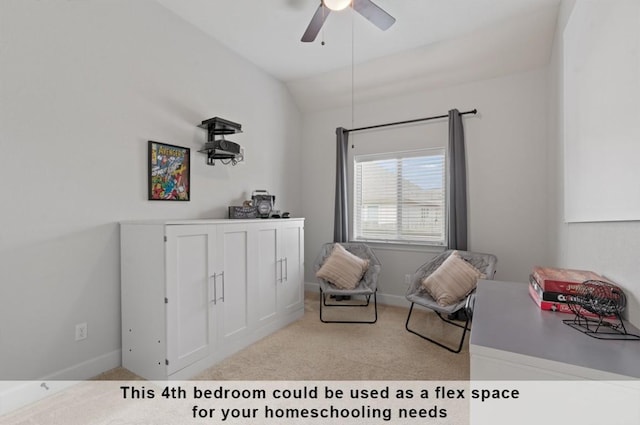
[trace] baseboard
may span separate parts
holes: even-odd
[[[410,304],[404,296],[402,296],[387,294],[378,293],[377,298],[379,303],[392,306],[403,307],[409,308]]]
[[[24,406],[50,396],[74,385],[76,382],[89,379],[106,371],[121,365],[121,349],[111,352],[45,376],[37,380],[21,381],[6,381],[0,382],[0,416]]]
[[[401,307],[405,307],[409,308],[410,304],[404,296],[401,296],[390,294],[381,293],[379,290],[377,296],[377,300],[379,304],[383,304],[393,306]],[[305,282],[305,291],[310,292],[319,292],[319,284],[311,282]]]
[[[121,364],[121,350],[118,349],[70,367],[46,376],[42,380],[84,380],[89,379],[104,372],[120,366]]]
[[[318,292],[319,290],[320,285],[319,285],[316,283],[305,282],[304,285],[304,292]]]
[[[315,283],[305,282],[304,285],[304,291],[307,292],[313,292],[317,293],[319,290],[319,284]]]

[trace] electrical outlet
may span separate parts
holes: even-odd
[[[86,339],[88,335],[87,323],[81,323],[76,325],[75,330],[75,340],[78,341]]]

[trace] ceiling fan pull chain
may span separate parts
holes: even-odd
[[[325,41],[324,34],[325,36],[324,28],[325,27],[321,27],[321,45],[324,46],[325,46]],[[323,8],[323,20],[326,19],[325,8]]]

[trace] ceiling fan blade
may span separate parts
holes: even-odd
[[[353,9],[355,10],[375,25],[382,30],[386,30],[394,24],[396,19],[371,1],[369,0],[353,0],[352,5]]]
[[[313,42],[318,34],[321,28],[330,12],[330,9],[329,9],[323,5],[325,4],[321,2],[306,30],[302,37],[301,42]]]

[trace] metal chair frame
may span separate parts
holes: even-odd
[[[472,311],[470,311],[468,307],[465,306],[466,320],[464,325],[457,323],[442,316],[441,312],[433,310],[440,319],[445,322],[452,325],[463,329],[461,337],[457,348],[445,345],[445,344],[409,328],[409,324],[415,303],[416,302],[412,302],[410,308],[405,324],[406,330],[418,336],[443,348],[444,348],[453,353],[458,353],[461,351],[467,331],[471,331],[470,327]],[[466,304],[468,304],[470,299],[471,293],[466,299]]]
[[[334,303],[330,304],[326,302],[327,294],[324,293],[320,287],[320,318],[321,322],[326,323],[359,323],[372,324],[376,322],[378,317],[377,312],[377,299],[376,295],[377,291],[372,294],[365,295],[366,303],[362,304],[336,304]],[[369,307],[371,295],[374,299],[374,319],[370,321],[359,321],[337,320],[325,320],[323,317],[323,305],[326,307]]]
[[[320,305],[319,316],[322,323],[354,323],[371,324],[376,323],[378,318],[377,301],[377,279],[380,272],[381,263],[368,245],[358,242],[339,243],[348,251],[362,258],[369,260],[369,267],[356,288],[345,290],[337,288],[329,282],[320,279]],[[373,319],[365,320],[330,320],[325,317],[324,310],[328,307],[339,307],[343,308],[356,307],[370,307],[372,296],[373,298]],[[331,253],[335,243],[325,243],[322,248],[314,263],[314,272],[317,272]],[[351,297],[360,296],[364,296],[366,300],[359,303],[345,303],[327,302],[327,298],[332,296],[347,296]]]
[[[471,325],[475,300],[475,289],[461,301],[451,306],[443,307],[438,305],[421,287],[421,281],[435,271],[454,250],[447,250],[437,256],[433,259],[419,267],[412,277],[412,283],[407,292],[406,298],[412,303],[405,323],[406,330],[453,353],[459,353],[462,349],[467,332],[471,330]],[[439,318],[446,323],[462,329],[461,337],[457,345],[449,346],[409,327],[410,320],[414,309],[415,304],[434,311]],[[492,280],[495,275],[497,259],[494,255],[465,251],[458,251],[461,257],[470,262],[479,270],[485,274],[485,279]],[[461,309],[465,310],[466,318],[464,325],[445,318],[442,314],[451,314]]]

